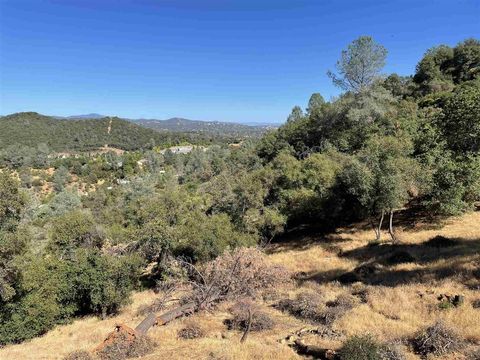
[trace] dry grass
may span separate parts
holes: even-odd
[[[275,246],[269,256],[270,261],[284,266],[298,274],[297,286],[277,289],[283,298],[295,299],[298,293],[311,292],[320,294],[324,304],[334,301],[339,297],[354,294],[357,299],[355,305],[329,327],[344,335],[334,339],[313,335],[304,339],[307,343],[329,348],[339,348],[345,337],[369,333],[381,342],[391,342],[410,339],[427,325],[441,320],[466,340],[469,350],[480,345],[480,310],[473,307],[471,303],[480,298],[480,211],[450,219],[440,226],[428,226],[421,224],[417,227],[406,229],[400,233],[402,244],[398,250],[406,251],[414,257],[415,261],[390,265],[384,261],[392,249],[388,245],[368,246],[373,237],[373,231],[360,225],[339,230],[334,234],[324,237],[299,238],[296,244],[288,243]],[[141,358],[148,359],[168,358],[173,360],[189,358],[202,359],[301,359],[290,347],[279,341],[295,331],[308,326],[308,322],[277,310],[272,307],[279,299],[256,300],[276,326],[270,330],[251,333],[245,343],[240,343],[242,331],[229,331],[223,322],[231,316],[228,310],[234,303],[223,303],[215,311],[198,313],[194,317],[195,321],[205,332],[204,337],[187,341],[178,338],[178,331],[187,326],[190,319],[177,320],[163,327],[156,327],[149,331],[149,335],[158,345],[154,352]],[[138,309],[153,302],[159,296],[150,291],[134,294],[132,305],[127,307],[116,317],[103,321],[90,317],[78,320],[71,324],[58,327],[43,336],[22,344],[9,346],[0,350],[0,359],[61,359],[73,350],[92,350],[120,321],[134,327],[142,320],[137,313]],[[335,280],[339,275],[369,263],[379,264],[377,273],[365,275],[364,284],[343,285]],[[439,309],[437,297],[441,294],[460,294],[466,297],[463,306],[443,310]],[[458,245],[446,248],[430,248],[422,244],[438,235],[458,240]],[[466,359],[459,352],[434,359]],[[407,350],[406,359],[420,359],[411,349]]]

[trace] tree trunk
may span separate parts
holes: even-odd
[[[299,355],[304,355],[313,357],[317,359],[326,360],[335,359],[339,358],[335,351],[327,349],[314,345],[310,345],[306,344],[301,340],[296,340],[293,346],[296,351]]]
[[[390,211],[389,228],[389,233],[392,239],[392,241],[395,245],[396,244],[399,242],[398,239],[395,234],[393,228],[393,222],[394,210],[392,210]]]
[[[250,309],[248,309],[248,319],[247,326],[242,337],[240,341],[242,343],[246,341],[249,331],[250,333],[252,318],[252,310]]]
[[[157,323],[157,318],[155,314],[153,313],[149,313],[148,315],[135,329],[136,332],[142,335],[146,334],[147,331],[153,326]]]
[[[102,320],[105,320],[107,317],[107,309],[106,307],[102,307],[101,316]]]
[[[384,218],[384,214],[385,214],[384,210],[382,210],[381,215],[380,222],[379,220],[378,228],[375,229],[376,238],[377,239],[375,240],[379,242],[381,239],[381,230]]]
[[[192,302],[178,307],[163,314],[157,317],[154,313],[150,313],[134,330],[143,336],[152,326],[157,325],[163,325],[181,316],[195,312],[195,303]]]

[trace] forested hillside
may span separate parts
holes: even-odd
[[[282,354],[279,358],[298,358],[305,344],[293,342],[290,349],[282,339],[308,322],[316,324],[316,340],[329,338],[328,348],[336,350],[340,360],[367,359],[378,360],[451,356],[478,356],[479,332],[472,325],[472,316],[478,316],[479,258],[478,245],[480,230],[473,216],[464,230],[441,230],[447,218],[478,210],[480,198],[480,41],[470,38],[453,47],[441,45],[427,51],[410,77],[383,73],[388,50],[366,35],[347,45],[330,76],[343,93],[329,102],[315,92],[305,107],[295,106],[284,125],[261,138],[230,147],[220,143],[185,154],[163,153],[150,145],[180,140],[113,118],[109,135],[107,120],[59,121],[32,114],[18,114],[0,118],[2,147],[20,143],[32,147],[44,143],[53,150],[84,149],[108,145],[134,151],[49,160],[29,166],[6,164],[0,175],[0,345],[23,342],[83,315],[96,315],[103,319],[121,312],[134,290],[154,289],[163,295],[147,309],[155,313],[190,303],[190,312],[225,311],[233,316],[221,323],[230,334],[241,331],[247,347],[249,331],[270,334],[268,345]],[[406,307],[394,312],[390,307],[400,298]],[[265,252],[273,253],[274,267],[265,260]],[[227,334],[214,343],[229,346]],[[277,329],[269,319],[269,313],[282,324]],[[401,355],[386,358],[385,352]],[[440,343],[430,343],[435,335]],[[384,324],[376,329],[374,321]]]
[[[106,145],[126,150],[134,150],[144,148],[150,148],[156,145],[169,146],[192,140],[188,135],[177,133],[160,133],[118,118],[110,118],[75,120],[63,120],[31,112],[8,115],[0,118],[0,149],[4,149],[10,146],[25,146],[35,149],[41,145],[46,147],[52,151],[82,151],[95,149]]]

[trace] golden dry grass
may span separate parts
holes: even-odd
[[[345,285],[331,280],[340,274],[352,270],[359,265],[374,260],[380,247],[368,247],[374,233],[359,226],[341,229],[334,234],[318,239],[306,238],[298,239],[295,245],[285,244],[274,247],[269,257],[272,262],[282,264],[294,272],[302,272],[304,281],[294,288],[277,289],[277,297],[294,297],[296,293],[307,291],[320,293],[327,302],[340,294],[351,293],[362,288],[367,291],[367,303],[360,302],[331,326],[347,335],[370,333],[382,341],[389,341],[410,338],[418,331],[438,319],[442,319],[449,325],[455,328],[472,346],[480,346],[480,309],[472,308],[471,301],[480,298],[480,290],[468,286],[473,281],[479,284],[472,274],[480,268],[480,212],[474,212],[458,218],[451,218],[440,227],[409,229],[401,232],[402,245],[419,261],[383,267],[379,276],[385,284],[372,283]],[[227,303],[210,313],[206,312],[194,315],[194,320],[207,332],[204,338],[191,340],[177,339],[177,332],[189,319],[181,319],[162,327],[153,328],[149,333],[158,345],[155,352],[142,359],[273,359],[277,360],[302,358],[289,347],[278,340],[309,324],[268,306],[276,301],[258,301],[262,309],[274,319],[276,324],[272,330],[250,334],[244,345],[240,343],[241,332],[227,331],[223,321],[229,316]],[[91,350],[113,329],[116,323],[125,323],[133,327],[142,320],[136,313],[141,306],[151,303],[157,295],[149,290],[134,294],[131,305],[127,307],[117,316],[104,321],[91,317],[78,320],[69,325],[59,326],[43,336],[21,344],[8,346],[0,350],[0,359],[61,359],[71,351],[84,349]],[[438,294],[461,294],[465,296],[465,304],[459,307],[445,310],[438,309]],[[421,244],[438,235],[461,240],[460,246],[442,249],[426,248]],[[342,339],[327,339],[311,336],[306,341],[329,348],[339,348]],[[450,354],[442,359],[463,359],[462,354]],[[408,351],[407,359],[420,359]]]

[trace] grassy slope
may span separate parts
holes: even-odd
[[[472,271],[478,270],[480,265],[480,212],[466,214],[462,218],[451,219],[441,226],[420,225],[401,232],[402,246],[410,251],[419,261],[413,263],[382,267],[380,273],[368,278],[366,283],[380,280],[389,286],[367,285],[369,292],[367,303],[359,304],[334,323],[333,327],[344,332],[348,335],[370,333],[385,341],[408,337],[424,326],[441,317],[450,325],[455,326],[464,337],[474,343],[480,344],[480,309],[473,309],[470,301],[480,298],[480,292],[466,287],[471,282],[480,280],[472,278]],[[240,333],[227,331],[222,323],[228,316],[228,304],[223,305],[213,313],[198,314],[193,317],[207,329],[207,337],[197,340],[177,340],[176,333],[188,319],[178,320],[164,327],[153,328],[148,334],[158,343],[158,350],[143,359],[183,359],[187,358],[206,359],[300,359],[289,347],[277,341],[308,324],[268,307],[272,302],[263,303],[265,309],[276,321],[277,325],[273,330],[260,333],[252,333],[244,345],[239,343]],[[279,289],[281,297],[292,296],[296,293],[307,290],[324,294],[326,300],[334,299],[338,294],[351,293],[355,285],[344,286],[329,280],[343,272],[351,270],[362,263],[374,260],[391,250],[383,246],[367,247],[368,243],[372,238],[372,231],[359,225],[355,227],[342,229],[328,237],[317,238],[309,236],[295,237],[296,243],[290,242],[274,246],[269,256],[273,262],[283,264],[295,272],[303,272],[303,281],[295,290]],[[79,349],[93,349],[116,324],[122,322],[134,327],[142,318],[135,315],[138,308],[153,301],[156,295],[148,291],[134,295],[132,304],[116,317],[103,321],[90,317],[76,321],[72,325],[60,326],[41,337],[23,344],[10,346],[0,350],[0,359],[60,359],[71,351]],[[437,306],[436,296],[441,293],[464,294],[467,302],[462,307],[440,311]],[[439,250],[425,247],[424,242],[439,234],[463,241],[460,245]],[[308,342],[334,348],[340,345],[339,341],[323,340],[312,337]],[[459,355],[450,355],[442,359],[464,359]],[[408,359],[419,359],[415,355],[408,353]]]

